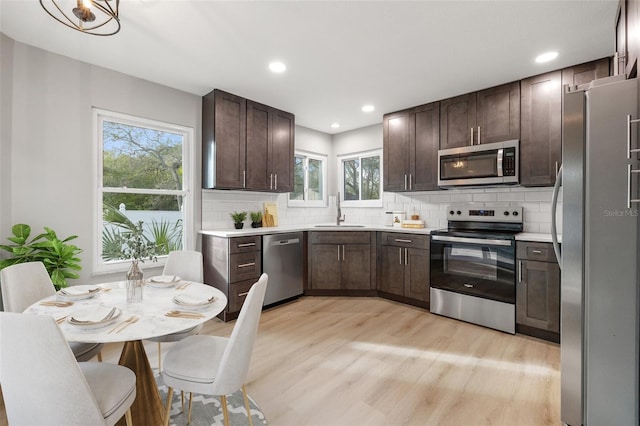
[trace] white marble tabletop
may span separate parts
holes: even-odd
[[[187,284],[183,280],[172,287],[159,288],[151,286],[147,283],[144,287],[142,303],[126,303],[126,280],[96,285],[72,286],[73,291],[99,287],[100,291],[90,298],[79,300],[73,300],[73,305],[65,307],[45,306],[41,302],[62,300],[58,294],[42,299],[25,310],[29,314],[49,315],[57,319],[67,318],[59,321],[60,327],[68,341],[95,343],[120,342],[138,340],[179,332],[205,322],[219,314],[226,307],[227,299],[221,291],[211,286],[198,283],[190,283],[181,290],[180,284]],[[103,307],[117,307],[121,312],[115,320],[103,326],[89,329],[69,323],[69,318],[76,313],[90,309],[106,309]],[[176,305],[173,301],[173,297],[180,294],[188,295],[193,298],[207,299],[215,295],[215,301],[205,307],[196,309]],[[199,312],[203,317],[193,318],[181,318],[169,317],[164,314],[174,310]],[[138,317],[137,321],[129,325],[120,332],[109,332],[115,327],[133,316]]]

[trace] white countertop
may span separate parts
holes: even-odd
[[[373,231],[430,234],[430,232],[441,228],[409,228],[393,227],[381,225],[364,225],[344,224],[338,225],[328,224],[308,225],[292,225],[272,227],[250,228],[245,228],[238,230],[222,229],[224,230],[199,230],[200,234],[227,238],[228,237],[236,237],[256,235],[263,235],[293,232],[308,231]]]
[[[273,227],[250,228],[245,228],[238,230],[223,229],[215,230],[199,230],[200,234],[226,238],[257,235],[264,235],[306,231],[370,231],[393,232],[424,234],[429,234],[434,231],[442,228],[409,228],[393,227],[381,225],[364,225],[342,224],[338,226],[334,224],[319,224],[317,225],[292,225]],[[516,235],[516,240],[522,241],[543,242],[552,243],[551,235],[547,233],[538,233],[524,232]],[[562,241],[561,234],[558,241]]]

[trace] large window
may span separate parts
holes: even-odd
[[[192,130],[188,128],[94,109],[98,152],[97,219],[96,270],[103,271],[122,269],[125,246],[122,240],[137,227],[142,227],[144,239],[156,245],[160,256],[168,254],[171,250],[179,250],[188,245],[187,237],[192,234],[191,205],[191,162]]]
[[[382,173],[381,155],[381,151],[376,151],[339,157],[341,186],[341,197],[347,206],[382,206],[382,197],[381,177]]]
[[[289,206],[303,206],[307,207],[318,206],[326,207],[326,157],[317,155],[300,152],[296,152],[294,159],[294,189],[289,195]]]

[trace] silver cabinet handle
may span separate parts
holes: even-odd
[[[532,253],[537,254],[542,254],[542,251],[540,250],[534,249],[533,248]]]
[[[239,297],[243,297],[247,296],[249,292],[247,291],[248,292],[238,293],[237,296]]]
[[[412,188],[412,174],[409,174],[409,190],[413,189]]]
[[[401,265],[403,264],[402,257],[402,248],[397,249],[399,250],[399,264]]]
[[[236,267],[241,268],[249,267],[254,266],[257,264],[254,262],[249,262],[251,263],[240,264]]]
[[[405,265],[408,265],[408,250],[409,249],[405,248]]]
[[[246,188],[246,170],[243,170],[243,188]]]
[[[273,174],[270,174],[270,190],[274,189],[273,188]]]
[[[481,136],[479,135],[481,135],[480,131],[481,133],[481,128],[479,125],[477,128],[477,145],[480,145],[481,143]]]
[[[340,245],[338,245],[337,248],[337,260],[340,261]]]
[[[250,243],[246,243],[238,244],[238,248],[252,247],[256,245],[256,243],[254,242]]]
[[[275,177],[274,190],[277,190],[277,185],[278,181],[277,174],[276,172]]]
[[[412,240],[406,239],[395,239],[396,242],[403,243],[412,243]]]
[[[522,261],[519,261],[519,277],[518,282],[522,283]]]
[[[473,146],[474,144],[473,137],[474,129],[472,128],[470,128],[470,145]]]
[[[631,180],[632,178],[632,174],[636,174],[640,173],[640,169],[632,169],[632,165],[628,163],[627,168],[627,184],[628,182],[627,189],[627,209],[631,208],[631,203],[640,203],[640,199],[633,199],[632,196],[632,184]]]
[[[404,189],[407,190],[407,174],[405,174],[404,177]]]

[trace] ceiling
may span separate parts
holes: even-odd
[[[331,134],[379,123],[385,113],[484,88],[611,55],[614,50],[614,22],[618,0],[492,1],[250,1],[124,0],[120,2],[121,32],[111,37],[96,37],[74,31],[53,20],[35,0],[0,0],[0,31],[20,42],[202,96],[217,88],[294,113],[297,124]],[[536,54],[555,49],[560,55],[555,61],[542,65],[533,62]],[[288,69],[282,74],[272,74],[266,67],[274,59],[285,62]],[[376,110],[367,114],[360,110],[364,104],[373,104]],[[339,129],[330,128],[333,122],[341,123]]]

